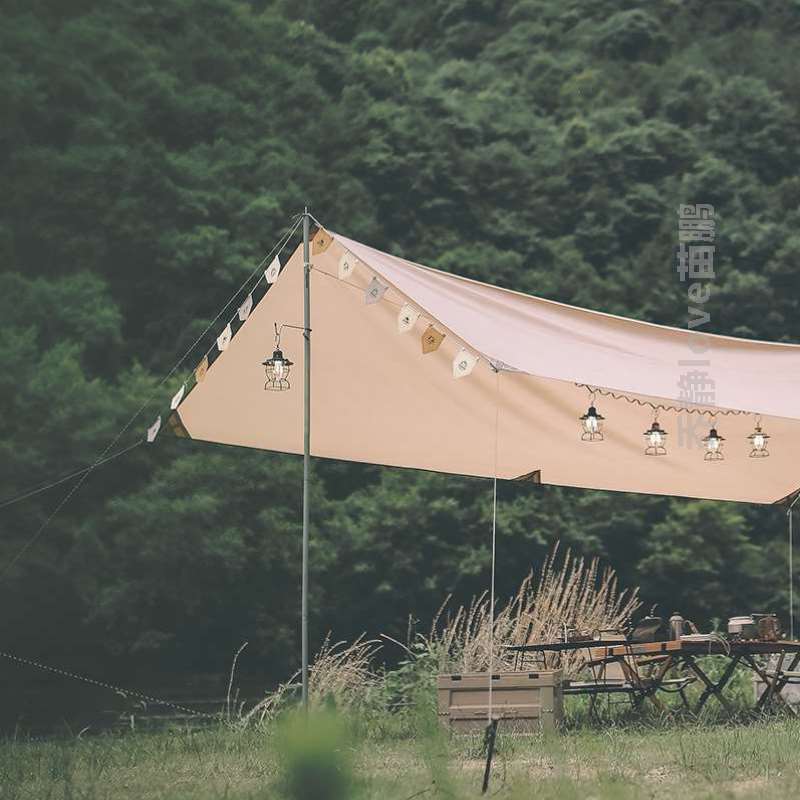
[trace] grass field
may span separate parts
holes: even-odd
[[[484,762],[479,738],[450,738],[440,733],[431,719],[376,718],[345,722],[329,714],[313,715],[308,729],[297,719],[261,729],[237,730],[225,727],[27,742],[7,740],[0,744],[0,800],[99,800],[123,798],[178,800],[232,800],[279,797],[335,800],[347,797],[389,799],[478,797]],[[550,737],[500,737],[489,794],[512,798],[667,798],[788,798],[800,795],[800,722],[793,719],[763,719],[747,723],[727,724],[710,721],[686,723],[660,722],[581,726]]]

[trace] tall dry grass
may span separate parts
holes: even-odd
[[[379,677],[370,669],[374,658],[381,645],[378,641],[365,639],[364,634],[349,646],[343,641],[332,643],[329,634],[309,667],[309,706],[313,709],[319,709],[331,703],[338,708],[350,708],[364,702],[372,688],[376,686]],[[242,723],[262,722],[276,716],[278,712],[287,706],[290,700],[298,695],[300,688],[299,678],[301,674],[298,670],[289,680],[241,716]]]
[[[504,606],[495,609],[494,621],[491,620],[489,596],[486,592],[474,599],[468,607],[461,606],[452,614],[447,612],[447,601],[435,618],[426,641],[428,648],[437,654],[440,672],[470,672],[492,670],[513,669],[515,653],[507,651],[504,646],[524,644],[529,641],[562,641],[566,628],[574,629],[588,636],[599,630],[624,628],[640,605],[638,589],[620,590],[616,573],[610,566],[601,569],[598,558],[587,561],[568,550],[560,558],[560,548],[557,543],[550,552],[538,574],[532,570],[522,583],[518,591]],[[564,654],[546,654],[542,665],[547,668],[564,668],[566,676],[575,677],[585,665],[587,652],[580,650]]]
[[[514,596],[491,617],[488,592],[449,614],[447,600],[432,622],[430,633],[404,649],[417,660],[423,652],[427,658],[426,674],[431,667],[441,673],[487,671],[491,662],[493,671],[513,669],[515,654],[504,649],[505,645],[523,644],[527,641],[554,641],[563,639],[565,628],[576,629],[588,637],[598,630],[624,628],[640,605],[638,590],[620,590],[615,571],[609,567],[601,568],[597,558],[587,561],[568,550],[562,554],[557,543],[546,558],[539,572],[531,571]],[[331,702],[338,708],[351,708],[368,702],[373,690],[380,690],[382,677],[371,666],[382,643],[362,636],[353,643],[332,642],[329,635],[310,666],[309,681],[309,703],[312,708],[320,708]],[[272,719],[299,695],[298,672],[239,718],[243,724]],[[564,668],[566,676],[575,677],[585,665],[586,650],[566,654],[547,654],[544,668]]]

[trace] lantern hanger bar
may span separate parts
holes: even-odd
[[[304,326],[282,323],[279,328],[275,322],[276,331],[276,335],[280,336],[284,328],[286,328],[303,331],[309,333],[313,330]]]
[[[629,403],[643,407],[648,407],[656,411],[667,411],[682,412],[693,414],[708,415],[712,417],[721,416],[728,416],[751,415],[752,412],[730,409],[694,407],[659,404],[651,401],[629,396],[623,393],[619,393],[582,383],[575,382],[576,387],[585,388],[592,395],[598,395],[618,400],[624,400]]]

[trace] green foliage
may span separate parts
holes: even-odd
[[[0,28],[0,485],[6,497],[91,461],[143,404],[305,202],[329,226],[384,249],[451,271],[562,301],[668,324],[686,325],[685,295],[671,266],[678,203],[713,202],[718,217],[717,279],[709,306],[713,331],[766,339],[800,341],[798,296],[800,92],[794,79],[798,5],[787,0],[766,13],[757,2],[636,4],[622,0],[436,0],[426,3],[207,0],[12,2]],[[93,475],[0,586],[0,636],[10,649],[95,673],[177,669],[223,673],[241,640],[252,642],[240,668],[256,672],[264,689],[297,667],[300,468],[294,458],[164,440]],[[315,464],[311,624],[317,645],[331,628],[339,638],[384,631],[405,641],[409,613],[424,627],[450,591],[462,601],[487,585],[489,565],[489,488],[485,482],[342,464]],[[781,512],[654,498],[503,485],[499,520],[498,591],[509,593],[554,540],[609,559],[625,585],[642,584],[644,600],[705,620],[758,607],[786,613],[784,516]],[[57,490],[1,511],[0,563],[7,564],[63,496]],[[118,446],[132,442],[150,419],[140,416]],[[155,393],[160,403],[177,387],[171,380]],[[190,364],[211,341],[190,350]]]

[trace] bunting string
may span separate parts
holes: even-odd
[[[441,329],[445,330],[460,341],[459,337],[448,328],[432,317],[427,315],[404,299],[399,302],[391,298],[388,291],[384,291],[380,298],[380,302],[388,304],[398,309],[398,333],[406,333],[416,326],[417,322],[421,321],[426,331],[432,327],[438,334],[437,341],[431,342],[432,349],[423,352],[432,352],[437,349],[446,334]],[[360,286],[346,279],[341,279],[337,276],[313,264],[312,270],[354,290],[364,296],[369,287]],[[484,354],[478,355],[490,365],[494,362]],[[388,288],[404,297],[403,293],[393,287]],[[407,322],[402,319],[404,312],[409,316]],[[465,375],[472,371],[475,364],[471,365]],[[476,363],[479,357],[470,352]],[[368,266],[363,265],[369,272],[373,272]]]
[[[249,286],[247,296],[228,321],[221,335],[217,337],[208,349],[204,352],[197,365],[184,375],[183,383],[187,384],[193,376],[196,384],[202,381],[211,364],[210,357],[214,351],[220,352],[226,348],[233,334],[232,327],[234,321],[241,318],[243,308],[245,318],[249,317],[252,306],[252,294],[262,281],[269,282],[264,266],[269,263],[274,266],[275,262],[279,262],[278,257],[302,222],[302,214],[298,214],[292,223],[281,236],[270,251],[264,256],[252,272],[208,325],[187,350],[181,358],[159,384],[146,402],[145,406],[152,400],[160,387],[172,376],[234,303]],[[254,278],[255,282],[250,285]]]

